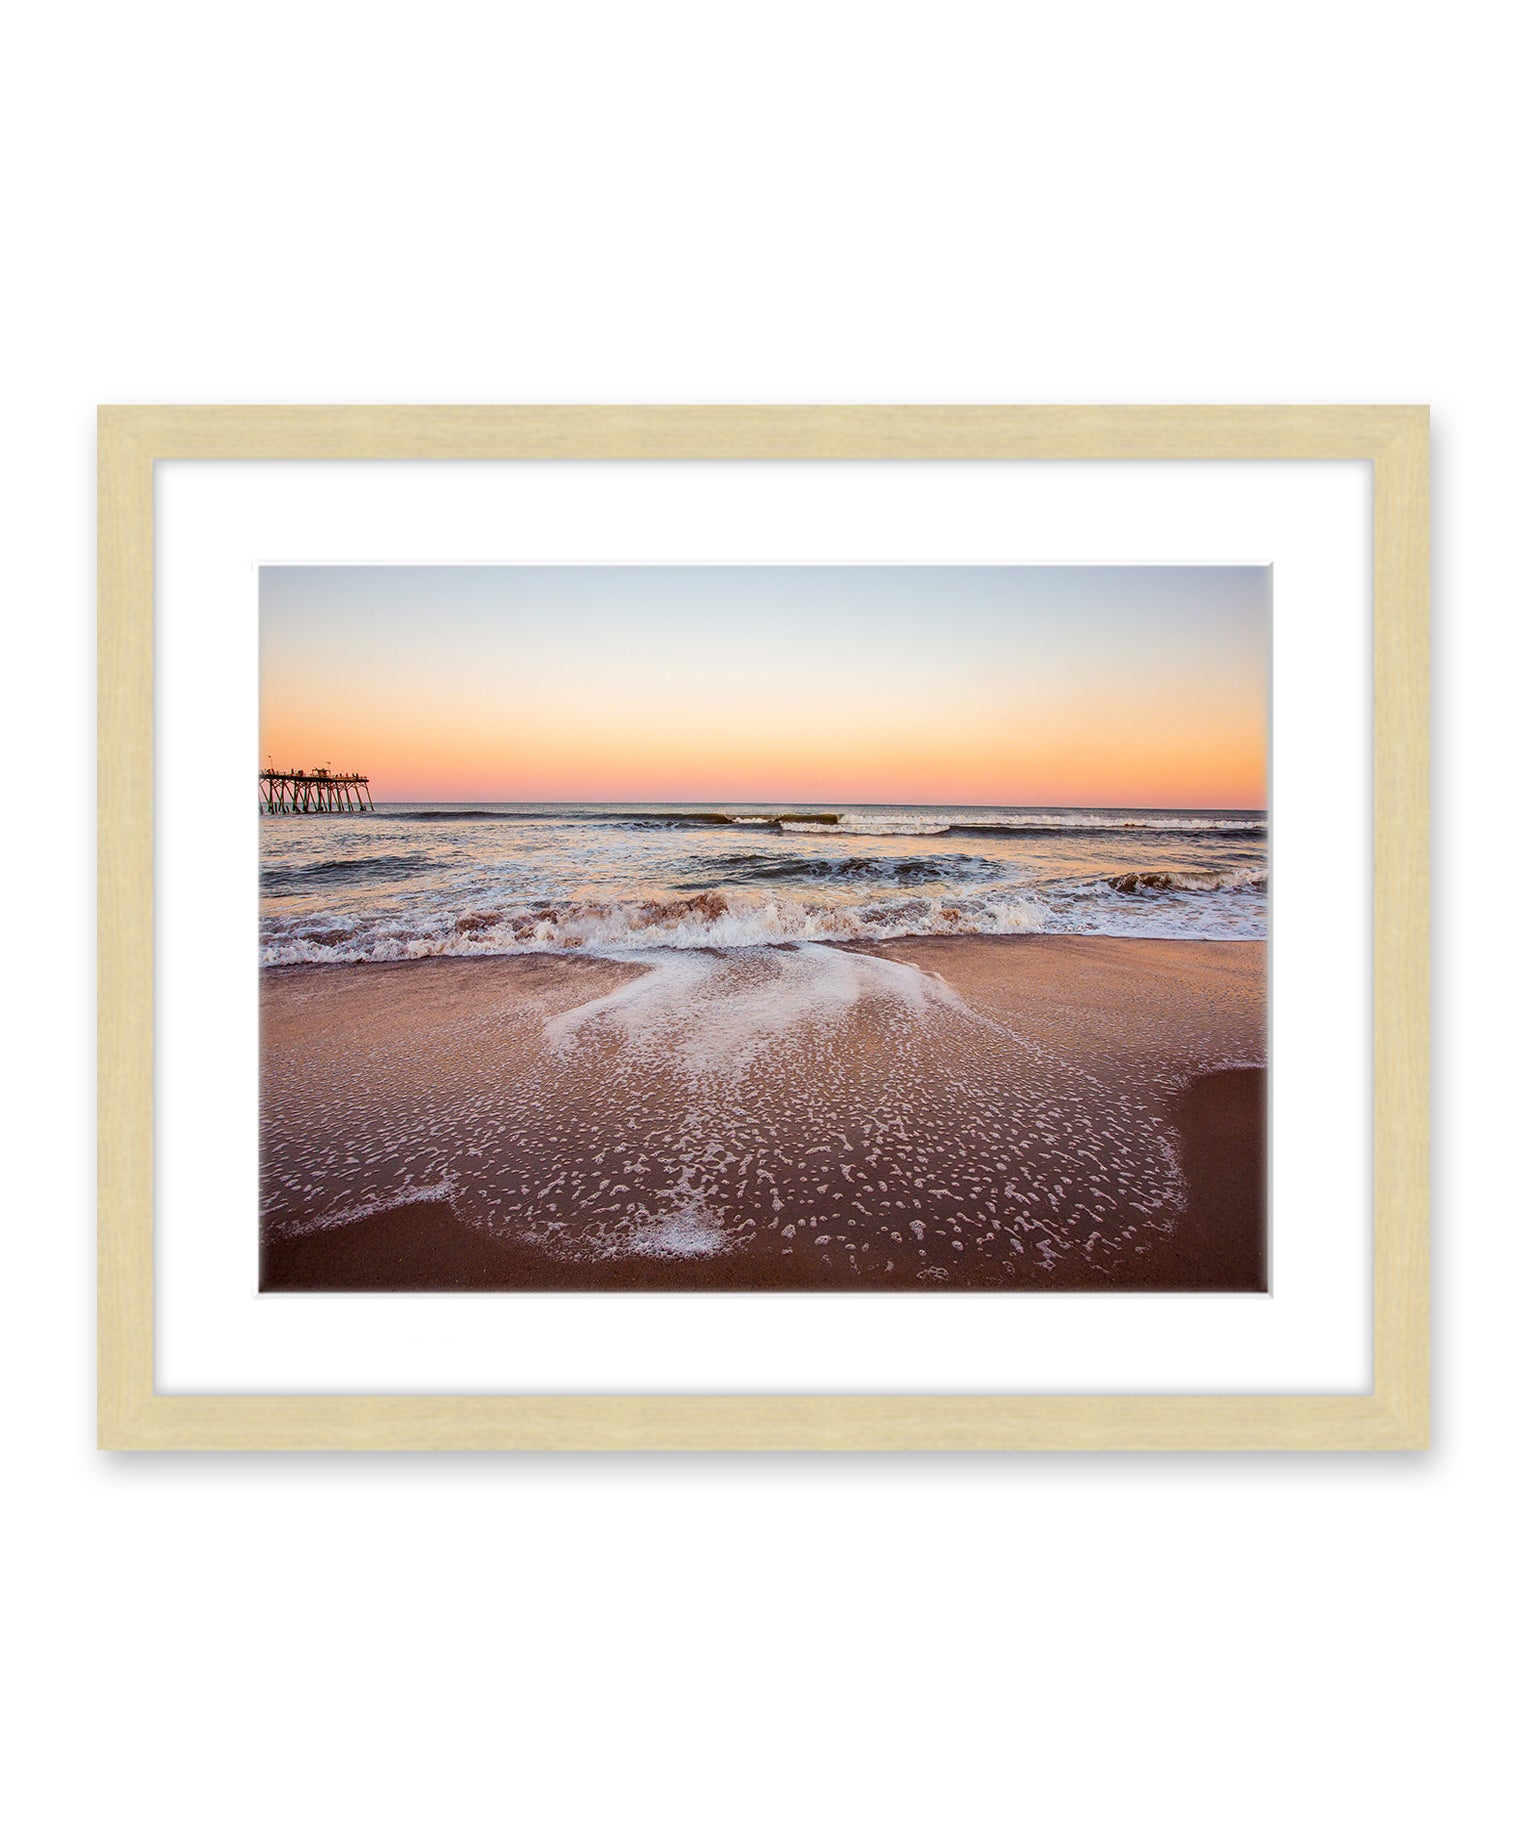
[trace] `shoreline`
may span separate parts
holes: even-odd
[[[1265,942],[1034,934],[920,937],[731,951],[593,955],[560,950],[263,968],[263,1290],[972,1290],[1265,1290]]]
[[[869,937],[795,937],[740,944],[655,942],[632,947],[616,942],[508,947],[446,949],[418,956],[335,959],[259,963],[260,976],[355,969],[403,969],[443,962],[521,961],[533,958],[594,960],[612,964],[660,953],[730,953],[736,949],[792,950],[807,947],[825,947],[860,954],[937,944],[1017,944],[1037,941],[1212,946],[1232,943],[1265,948],[1268,937],[1204,935],[1195,933],[1161,936],[1037,929],[1012,931],[939,933],[931,932]]]
[[[1235,943],[1266,950],[1268,936],[1205,935],[1196,932],[1164,935],[1131,935],[1108,931],[1074,931],[1043,928],[1018,930],[934,932],[864,936],[795,936],[752,942],[674,941],[638,942],[606,941],[446,947],[420,955],[259,961],[258,972],[263,980],[271,976],[362,969],[404,969],[443,963],[487,963],[536,959],[591,961],[613,966],[667,953],[728,954],[762,949],[786,951],[808,948],[834,949],[860,955],[907,948],[917,950],[931,944],[1022,944],[1034,942],[1216,946]]]

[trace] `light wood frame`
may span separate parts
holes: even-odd
[[[1421,407],[735,407],[112,407],[99,411],[99,1043],[98,1438],[109,1449],[666,1449],[670,1450],[1415,1449],[1429,1437],[1429,413]],[[153,810],[143,793],[153,782],[154,466],[161,459],[1368,459],[1374,466],[1374,809],[1373,1390],[1362,1395],[403,1396],[165,1395],[154,1390],[153,1088]]]

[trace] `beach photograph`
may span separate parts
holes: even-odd
[[[1266,1124],[1270,571],[1263,565],[513,565],[264,566],[260,572],[260,1286],[263,1291],[570,1290],[1006,1290],[1263,1292],[1268,1286]]]

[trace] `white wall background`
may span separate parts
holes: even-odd
[[[4,386],[5,1039],[5,1668],[19,1695],[0,1807],[15,1839],[285,1840],[1294,1842],[1511,1838],[1527,1800],[1533,1239],[1526,1158],[1533,1014],[1516,981],[1531,925],[1524,750],[1532,731],[1531,64],[1519,5],[837,5],[192,5],[24,8],[4,34]],[[92,851],[93,405],[171,400],[1430,401],[1435,408],[1438,756],[1437,1447],[1427,1458],[104,1458],[92,1450]]]

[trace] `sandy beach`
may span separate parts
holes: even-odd
[[[266,1290],[515,1289],[889,1289],[1256,1290],[1265,1288],[1265,942],[955,935],[857,945],[663,950],[624,959],[554,953],[267,969],[262,973],[262,1288]]]

